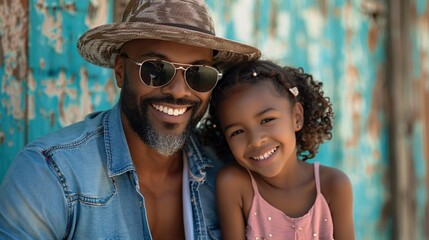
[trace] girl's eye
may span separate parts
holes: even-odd
[[[266,118],[268,119],[263,119],[261,122],[261,124],[265,124],[274,120],[274,118]]]
[[[242,133],[244,131],[240,129],[241,130],[237,130],[231,133],[230,137],[232,137]]]

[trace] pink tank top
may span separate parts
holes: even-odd
[[[319,163],[315,162],[314,165],[314,170],[317,193],[317,196],[313,205],[309,211],[303,216],[297,218],[293,218],[288,216],[278,209],[266,202],[260,194],[256,183],[252,175],[250,174],[254,192],[254,196],[247,223],[246,235],[247,239],[297,239],[301,240],[312,239],[333,239],[333,223],[329,207],[324,197],[321,192],[319,174]]]

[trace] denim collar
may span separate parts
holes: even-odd
[[[107,165],[109,177],[117,176],[129,171],[136,171],[132,161],[122,124],[120,106],[119,101],[108,113],[103,122],[105,140],[105,144],[107,156]],[[191,136],[187,144],[185,144],[184,151],[188,158],[189,172],[190,173],[189,178],[199,182],[204,181],[206,176],[205,168],[209,167],[213,167],[212,161],[201,151],[202,147],[195,136]]]
[[[201,144],[197,140],[196,136],[191,136],[188,142],[184,148],[185,153],[188,159],[189,173],[189,178],[194,180],[200,182],[204,181],[206,177],[206,173],[205,169],[208,167],[214,167],[212,162],[202,150],[203,148]]]

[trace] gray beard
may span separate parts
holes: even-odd
[[[140,107],[136,104],[137,98],[134,92],[130,89],[127,76],[125,74],[124,81],[124,85],[121,94],[121,108],[129,121],[133,131],[137,133],[144,143],[162,155],[168,157],[172,156],[181,150],[189,137],[191,133],[192,128],[196,125],[198,117],[194,116],[187,125],[182,134],[177,135],[158,133],[153,127],[146,116],[148,109],[147,109],[151,102],[158,101],[155,99],[146,99],[140,102]],[[177,126],[173,124],[165,124],[164,127],[168,129],[173,129]],[[188,101],[185,103],[194,105],[197,109],[200,103],[191,102]],[[178,100],[167,98],[165,101],[173,102]],[[182,100],[180,101],[184,102],[187,100]]]
[[[179,135],[171,135],[158,133],[150,126],[148,126],[145,131],[141,136],[146,144],[150,147],[154,149],[159,153],[167,157],[173,156],[176,153],[182,149],[189,135],[188,127],[183,134]]]

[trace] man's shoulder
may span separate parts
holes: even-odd
[[[108,111],[101,112],[95,112],[90,114],[86,116],[84,120],[80,121],[59,129],[46,135],[34,140],[27,145],[26,148],[36,148],[40,149],[47,150],[51,148],[57,148],[64,145],[71,145],[76,144],[77,141],[80,141],[86,137],[90,137],[91,135],[98,134],[103,128],[103,119]]]
[[[63,170],[65,175],[69,169],[73,169],[77,172],[81,172],[81,169],[86,168],[96,169],[104,164],[101,160],[105,154],[104,145],[103,143],[104,139],[103,119],[106,112],[97,112],[89,115],[83,120],[63,128],[39,138],[29,143],[18,153],[13,162],[13,166],[20,168],[25,165],[32,166],[35,170],[40,171],[48,166],[56,171]]]
[[[104,116],[108,112],[99,112],[88,115],[84,120],[63,128],[57,131],[40,138],[32,142],[19,152],[13,162],[9,173],[11,178],[16,180],[22,177],[28,171],[27,176],[33,179],[34,182],[39,183],[44,182],[53,186],[58,185],[58,181],[69,192],[79,193],[79,191],[90,193],[94,196],[108,196],[113,190],[113,186],[106,181],[107,185],[100,188],[96,185],[92,187],[92,183],[105,179],[107,175],[107,153],[104,142],[104,130],[103,128]]]

